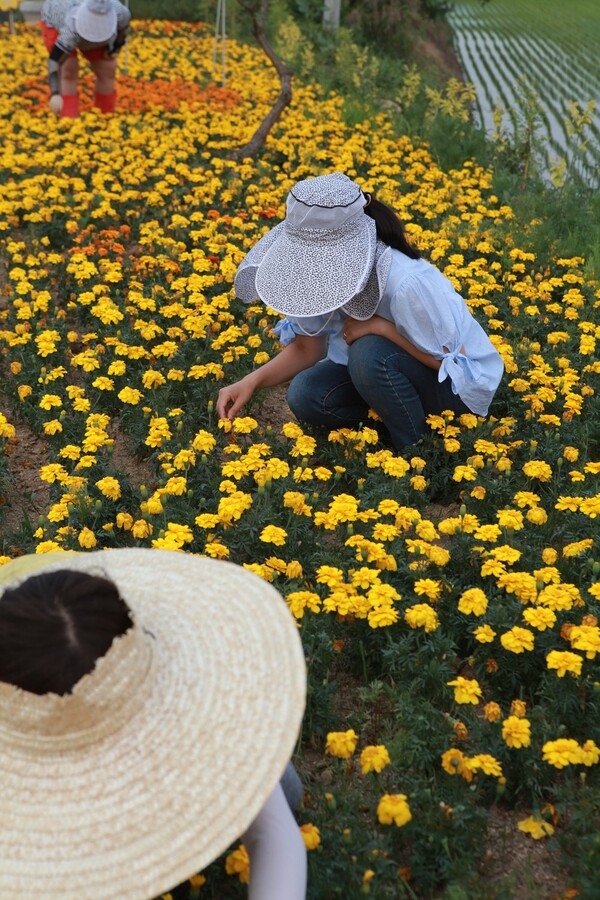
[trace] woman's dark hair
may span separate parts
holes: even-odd
[[[379,239],[388,245],[400,251],[412,259],[419,259],[421,255],[418,249],[411,245],[406,236],[402,222],[397,215],[390,207],[371,196],[370,201],[363,211],[376,222],[377,235]]]
[[[133,624],[128,607],[121,598],[114,583],[106,578],[66,569],[30,577],[16,588],[6,590],[0,598],[0,680],[39,695],[47,693],[68,694],[82,677],[93,670],[97,660],[106,654],[116,637],[126,632]]]

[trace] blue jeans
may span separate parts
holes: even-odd
[[[426,366],[387,339],[376,335],[367,335],[350,344],[348,365],[344,366],[325,359],[295,376],[288,387],[287,400],[294,415],[302,422],[336,428],[368,425],[367,414],[370,407],[378,414],[388,432],[394,448],[400,451],[415,443],[427,432],[426,417],[431,414],[439,414],[448,409],[459,415],[470,411],[460,398],[453,393],[450,379],[438,383],[437,371]]]

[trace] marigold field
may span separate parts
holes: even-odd
[[[307,710],[295,760],[306,785],[299,821],[309,850],[309,898],[534,896],[501,881],[482,887],[485,863],[503,848],[486,849],[485,830],[492,810],[513,810],[524,841],[543,841],[565,874],[563,896],[597,897],[600,718],[600,552],[598,528],[600,513],[600,286],[589,279],[584,258],[535,257],[526,247],[527,229],[493,193],[491,174],[472,160],[446,172],[384,112],[347,126],[343,99],[301,84],[257,159],[236,163],[231,153],[248,141],[276,98],[280,85],[261,51],[228,42],[226,85],[213,80],[213,38],[209,26],[137,21],[120,65],[118,114],[103,118],[91,109],[91,81],[84,77],[84,114],[76,121],[54,119],[47,110],[46,56],[36,27],[1,25],[6,58],[0,74],[0,338],[2,378],[0,425],[1,563],[26,552],[145,545],[204,554],[245,565],[278,587],[298,622],[310,671]],[[403,458],[379,443],[371,420],[360,431],[307,432],[283,411],[275,425],[259,397],[231,425],[216,420],[217,389],[277,353],[274,312],[236,301],[231,287],[236,266],[257,238],[283,217],[286,192],[299,177],[343,170],[398,210],[413,241],[453,280],[505,359],[506,374],[487,422],[472,416],[434,418],[429,436]],[[244,897],[248,866],[245,850],[237,845],[199,877],[173,890],[173,897]],[[37,438],[42,459],[27,497],[10,493],[23,436]]]

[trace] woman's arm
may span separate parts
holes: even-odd
[[[394,343],[429,368],[439,370],[442,361],[432,355],[420,350],[400,334],[392,322],[382,317],[375,315],[368,320],[362,321],[349,318],[344,322],[344,338],[348,344],[352,344],[357,339],[368,334],[374,334],[384,337]]]
[[[279,784],[242,838],[250,856],[249,900],[304,900],[306,894],[307,868],[306,849],[299,828]]]
[[[297,335],[295,339],[284,347],[276,356],[235,383],[222,388],[219,392],[216,409],[219,417],[233,419],[257,389],[271,387],[288,382],[301,371],[315,364],[322,358],[325,352],[327,340],[325,336],[311,336]]]

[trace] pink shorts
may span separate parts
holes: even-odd
[[[43,40],[49,53],[52,50],[59,36],[59,32],[42,21],[41,23]],[[80,51],[87,60],[92,62],[104,59],[106,47],[104,46],[82,50]],[[73,51],[69,56],[76,56],[77,51]]]

